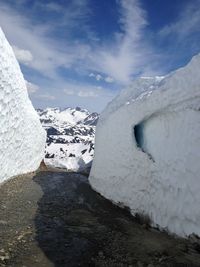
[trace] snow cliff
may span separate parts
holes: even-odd
[[[89,179],[92,186],[103,195],[114,202],[130,207],[132,214],[138,213],[149,216],[153,225],[177,234],[181,236],[186,236],[193,233],[200,235],[200,136],[200,55],[196,55],[188,65],[174,72],[163,78],[141,78],[112,101],[101,115],[96,130],[95,155],[91,172]]]
[[[0,173],[0,183],[13,176],[30,172],[36,170],[39,166],[44,154],[46,134],[40,123],[39,118],[28,97],[25,82],[18,63],[15,57],[12,49],[5,37],[0,27],[0,164],[1,168]]]

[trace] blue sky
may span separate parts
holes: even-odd
[[[81,106],[92,111],[101,111],[110,100],[122,89],[139,76],[163,75],[187,63],[193,55],[199,53],[200,47],[200,0],[67,0],[5,0],[0,0],[0,25],[13,48],[27,83],[31,99],[35,107],[43,108],[48,106],[55,107]]]

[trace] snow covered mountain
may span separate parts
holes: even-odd
[[[153,225],[177,234],[181,236],[187,236],[194,233],[200,236],[200,166],[199,162],[200,154],[200,54],[192,59],[187,65],[162,78],[142,78],[137,80],[128,88],[122,91],[107,107],[101,114],[97,127],[95,139],[95,155],[89,179],[93,188],[112,201],[129,207],[132,213],[148,217]]]
[[[1,168],[0,173],[0,183],[11,177],[16,175],[23,174],[34,171],[39,167],[40,163],[44,156],[44,150],[45,146],[46,134],[41,125],[37,114],[32,105],[31,101],[29,100],[25,81],[21,72],[20,67],[16,59],[13,51],[0,27],[0,112],[0,164]]]
[[[94,145],[95,127],[98,120],[98,113],[90,113],[88,110],[77,107],[75,108],[67,108],[63,110],[56,108],[48,108],[44,110],[39,109],[37,110],[42,124],[47,133],[47,142],[45,154],[45,164],[51,166],[61,168],[65,168],[71,171],[80,171],[90,166],[94,153]]]

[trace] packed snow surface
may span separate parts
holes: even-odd
[[[188,65],[162,78],[142,78],[138,80],[127,89],[122,91],[120,95],[110,103],[100,117],[97,127],[95,149],[95,155],[89,180],[93,187],[103,195],[115,202],[130,207],[132,214],[148,215],[153,225],[182,236],[186,236],[194,233],[200,236],[200,137],[200,55],[196,55]]]
[[[94,149],[94,144],[95,128],[98,118],[98,113],[90,113],[88,110],[77,107],[75,108],[67,108],[62,110],[58,108],[48,108],[44,110],[37,110],[40,117],[40,120],[44,128],[47,132],[47,143],[45,153],[45,157],[44,161],[48,166],[67,169],[69,171],[81,171],[85,170],[89,168],[93,159]]]
[[[40,123],[39,118],[28,97],[25,81],[22,74],[19,66],[12,49],[5,37],[0,27],[0,162],[1,166],[0,175],[0,183],[13,176],[33,171],[39,167],[40,163],[44,156],[45,143],[46,139],[46,134]]]

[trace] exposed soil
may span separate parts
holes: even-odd
[[[194,267],[200,266],[200,246],[197,238],[192,242],[187,240],[175,238],[164,233],[159,232],[155,229],[146,229],[146,226],[140,224],[126,211],[115,206],[91,189],[86,176],[60,172],[41,172],[33,176],[29,175],[15,178],[0,186],[0,266],[23,267],[37,267],[50,266],[62,267],[83,266],[88,267],[92,266],[103,267],[126,267],[135,266],[139,267],[146,266],[150,267],[157,266],[175,266],[179,267],[185,266]]]

